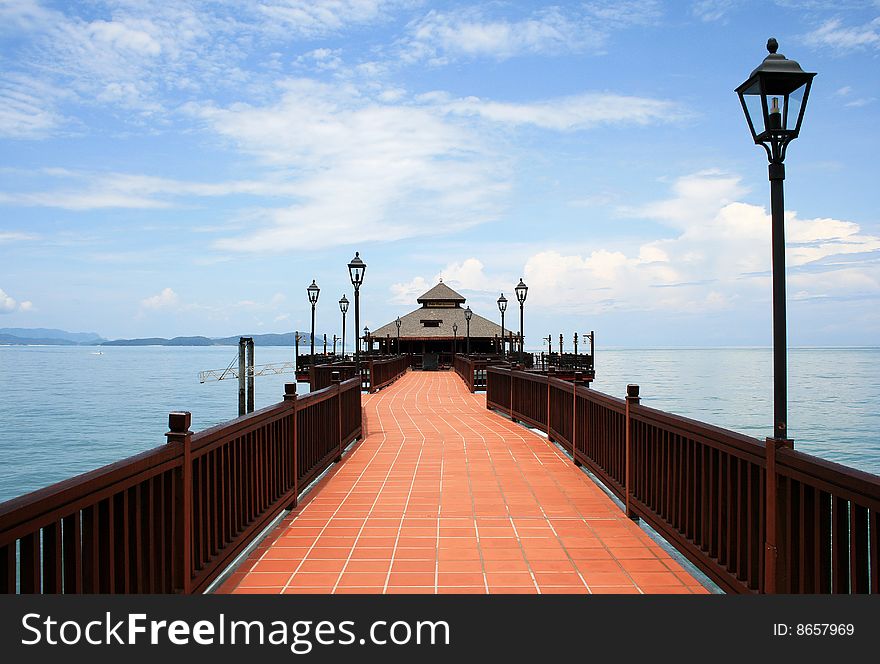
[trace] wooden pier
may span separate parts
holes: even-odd
[[[364,438],[276,529],[221,587],[227,593],[706,593],[706,589],[615,505],[613,501],[554,444],[532,431],[486,408],[485,396],[473,394],[454,372],[411,372],[388,389],[364,398]]]

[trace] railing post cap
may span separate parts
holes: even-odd
[[[574,383],[579,383],[583,381],[583,373],[577,370],[574,374]]]
[[[337,383],[341,381],[341,376],[339,371],[332,371],[331,374],[331,382]]]
[[[284,386],[284,397],[283,397],[285,401],[295,400],[297,397],[297,387],[296,383],[285,383]]]
[[[189,429],[191,425],[191,411],[176,411],[169,413],[168,419],[169,433],[176,434],[182,434],[189,433]]]
[[[640,389],[638,384],[627,384],[627,397],[632,398],[639,398],[639,389]]]

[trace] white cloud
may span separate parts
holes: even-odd
[[[471,257],[459,262],[452,262],[442,269],[434,279],[435,283],[441,279],[451,287],[457,290],[470,291],[481,291],[486,292],[499,291],[510,286],[510,280],[485,274],[484,264],[476,258]]]
[[[525,278],[536,306],[580,311],[633,310],[674,312],[701,312],[736,306],[737,302],[769,298],[770,252],[770,218],[764,208],[736,200],[746,192],[736,176],[710,171],[679,178],[672,187],[674,197],[625,211],[631,215],[658,221],[675,230],[675,236],[619,250],[597,249],[586,256],[545,250],[530,257],[525,266]],[[801,219],[793,212],[786,213],[787,265],[792,292],[800,299],[880,295],[880,237],[863,233],[857,223],[829,218]]]
[[[263,211],[264,226],[243,236],[220,241],[216,247],[231,251],[286,251],[307,245],[314,247],[371,240],[386,241],[429,234],[446,233],[486,221],[496,216],[499,196],[507,187],[502,177],[504,163],[492,155],[487,141],[465,123],[447,118],[443,111],[432,107],[382,103],[352,85],[332,86],[309,80],[285,81],[279,102],[261,107],[239,104],[224,108],[192,105],[189,110],[205,121],[210,127],[271,167],[297,174],[289,184],[296,204]]]
[[[696,0],[693,4],[691,10],[696,17],[705,22],[709,22],[720,21],[726,18],[729,13],[741,4],[741,0]]]
[[[648,98],[606,93],[586,93],[531,103],[510,103],[487,101],[472,97],[448,102],[447,107],[453,114],[476,115],[493,122],[515,125],[530,124],[541,128],[562,131],[589,129],[602,125],[634,124],[643,125],[678,121],[686,117],[686,112],[674,102]]]
[[[410,23],[408,36],[399,42],[403,59],[411,61],[426,60],[433,64],[444,64],[455,59],[485,57],[502,60],[517,56],[534,54],[553,55],[574,52],[601,51],[607,40],[610,30],[633,24],[643,24],[655,19],[659,13],[657,3],[647,0],[641,2],[586,2],[577,10],[552,6],[536,10],[523,18],[492,17],[487,7],[470,7],[448,11],[431,10],[423,17]]]
[[[844,25],[842,19],[836,18],[827,20],[815,30],[805,36],[806,43],[816,47],[827,47],[842,52],[850,52],[861,49],[869,48],[880,49],[880,16],[871,21],[862,25],[854,26]]]
[[[145,310],[152,310],[175,309],[179,307],[181,303],[178,295],[172,288],[164,288],[160,293],[146,298],[141,301],[141,308]]]
[[[257,5],[257,12],[265,17],[264,29],[270,32],[312,38],[339,32],[349,26],[367,24],[387,19],[392,11],[401,7],[413,4],[412,0],[267,0]]]
[[[0,193],[0,203],[23,206],[60,208],[80,211],[107,208],[129,208],[146,209],[171,207],[176,199],[183,197],[218,197],[236,195],[271,196],[294,196],[297,190],[292,184],[269,175],[260,180],[223,181],[214,183],[186,181],[144,175],[112,172],[71,171],[62,169],[45,169],[39,173],[72,184],[45,191],[22,193]]]
[[[0,231],[0,244],[24,241],[31,241],[39,238],[38,236],[28,233],[9,231],[8,232]]]
[[[0,73],[0,138],[25,139],[41,139],[63,126],[65,121],[57,107],[58,102],[68,94],[49,83],[19,72]]]
[[[316,247],[376,240],[385,241],[451,232],[497,218],[511,179],[511,158],[500,151],[500,125],[532,124],[547,130],[580,130],[611,122],[643,123],[666,121],[680,116],[676,105],[664,101],[612,95],[586,95],[521,104],[487,102],[476,99],[455,100],[441,91],[409,98],[402,89],[386,96],[387,90],[351,84],[328,85],[307,78],[280,82],[280,99],[269,105],[234,104],[224,108],[208,104],[190,104],[186,109],[213,130],[288,178],[276,191],[296,200],[291,206],[264,209],[261,213],[263,228],[254,228],[248,235],[220,240],[215,247],[230,251],[288,251],[305,245]]]
[[[409,305],[413,303],[417,297],[424,293],[432,287],[434,283],[429,283],[424,278],[419,276],[407,283],[398,283],[392,284],[390,288],[392,295],[391,302],[395,304],[404,304]]]
[[[33,303],[29,301],[24,301],[20,302],[9,295],[2,289],[0,289],[0,314],[9,314],[17,311],[26,312],[33,310]]]

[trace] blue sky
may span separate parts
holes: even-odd
[[[596,330],[600,345],[770,345],[769,196],[765,152],[751,142],[734,89],[766,55],[766,38],[776,36],[781,52],[817,74],[801,136],[788,150],[786,184],[789,338],[793,345],[875,345],[880,337],[880,168],[880,2],[752,0],[444,3],[403,0],[110,1],[64,2],[0,0],[0,327],[54,327],[118,337],[277,332],[309,329],[306,288],[314,278],[321,287],[317,331],[339,332],[339,296],[352,296],[345,265],[357,250],[369,265],[362,293],[362,323],[374,328],[413,308],[416,297],[443,276],[480,314],[497,319],[495,299],[523,277],[530,287],[526,310],[526,345],[540,348],[540,336]]]

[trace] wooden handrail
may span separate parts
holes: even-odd
[[[635,397],[626,401],[551,377],[499,367],[488,367],[487,405],[539,428],[568,451],[578,465],[584,465],[625,502],[632,517],[644,519],[724,590],[738,593],[773,592],[880,593],[880,559],[878,541],[880,505],[880,477],[775,445],[729,430],[639,404],[637,386],[633,386]],[[764,563],[767,555],[774,555],[772,565]],[[776,503],[767,500],[767,496],[776,494]]]
[[[311,480],[341,458],[343,449],[362,434],[360,377],[355,377],[297,399],[294,384],[287,385],[285,401],[194,434],[188,430],[189,412],[170,415],[168,444],[0,504],[0,593],[150,592],[157,593],[202,592],[264,527],[295,501]]]

